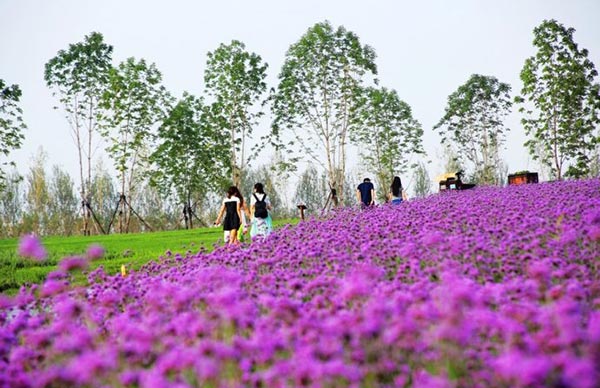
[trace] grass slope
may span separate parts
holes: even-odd
[[[89,236],[73,236],[65,237],[55,236],[43,238],[42,242],[48,253],[48,259],[43,262],[22,259],[17,253],[18,239],[0,239],[0,293],[15,294],[21,285],[29,283],[42,283],[47,274],[55,269],[59,261],[64,257],[84,255],[88,247],[93,244],[100,244],[105,250],[104,258],[91,262],[90,271],[103,265],[106,273],[111,274],[117,273],[123,265],[131,269],[136,269],[170,251],[174,254],[179,253],[183,255],[189,251],[194,254],[202,250],[211,251],[223,236],[222,228],[201,228],[190,230],[182,230],[161,232],[120,234]],[[277,220],[275,226],[298,222],[295,220]]]

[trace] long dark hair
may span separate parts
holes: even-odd
[[[240,199],[240,206],[243,206],[244,202],[244,200],[243,196],[238,188],[236,186],[236,192],[233,194]]]
[[[233,196],[239,191],[236,186],[230,186],[228,190],[227,191],[227,197],[230,198]]]
[[[262,183],[255,183],[254,188],[256,191],[256,192],[260,194],[264,194],[264,190],[263,185]]]
[[[402,190],[402,185],[400,177],[396,176],[395,176],[392,183],[391,187],[392,195],[396,197],[400,197]]]

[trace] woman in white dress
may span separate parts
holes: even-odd
[[[228,189],[226,197],[223,201],[214,225],[220,224],[223,216],[225,216],[223,224],[224,236],[224,241],[233,244],[238,244],[238,237],[237,232],[241,225],[241,220],[242,220],[240,199],[235,195],[238,190],[236,186],[232,186]]]

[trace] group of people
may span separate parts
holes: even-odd
[[[272,220],[271,215],[272,205],[264,190],[263,183],[255,183],[249,206],[236,186],[230,186],[219,210],[215,225],[220,224],[223,220],[224,242],[231,244],[239,244],[250,229],[250,235],[253,240],[257,236],[266,237],[272,230]],[[375,187],[368,177],[356,188],[356,196],[362,208],[367,208],[375,205]],[[395,176],[386,197],[391,204],[397,205],[408,199],[403,188],[400,177]]]
[[[226,196],[222,203],[215,224],[216,225],[220,224],[223,220],[224,242],[232,244],[236,244],[240,243],[248,232],[249,227],[251,239],[257,236],[267,236],[272,230],[272,219],[270,213],[272,206],[266,194],[262,183],[255,183],[250,201],[250,206],[248,207],[247,203],[239,190],[236,186],[231,186],[227,191]]]
[[[362,208],[367,208],[375,205],[375,189],[373,184],[369,178],[365,178],[361,184],[356,188],[356,196]],[[390,189],[386,196],[386,200],[392,204],[397,205],[407,200],[407,195],[403,188],[400,177],[394,176]]]

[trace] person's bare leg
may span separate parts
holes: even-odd
[[[237,244],[238,240],[237,239],[237,229],[232,229],[230,232],[230,241],[229,239],[230,244]]]

